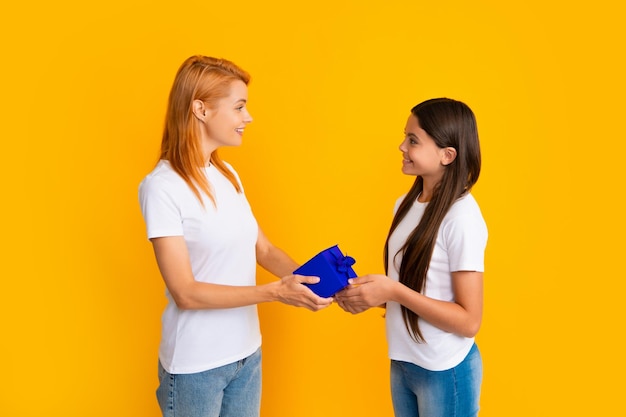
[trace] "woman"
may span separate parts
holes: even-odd
[[[330,305],[332,298],[320,298],[302,283],[316,283],[320,278],[291,275],[298,264],[268,240],[255,220],[236,171],[217,156],[219,146],[240,146],[245,128],[252,120],[247,108],[249,75],[230,61],[203,56],[192,56],[185,61],[177,72],[169,98],[159,162],[140,184],[139,199],[147,230],[166,289],[168,303],[162,317],[162,337],[159,352],[159,381],[157,396],[163,416],[243,417],[259,415],[261,383],[261,340],[256,303],[276,301],[317,311]],[[282,279],[265,285],[255,285],[256,263]]]
[[[391,378],[392,400],[396,417],[423,416],[436,417],[477,415],[482,377],[481,357],[474,340],[482,321],[484,256],[487,239],[487,229],[478,205],[470,191],[480,174],[481,158],[475,117],[469,107],[459,101],[442,98],[424,101],[413,108],[406,124],[404,139],[400,146],[403,157],[403,174],[416,176],[416,180],[407,194],[396,201],[395,213],[385,245],[385,275],[368,275],[352,280],[352,286],[335,296],[340,306],[348,312],[359,313],[373,306],[386,305],[386,325],[389,356],[391,360]]]

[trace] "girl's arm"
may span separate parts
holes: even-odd
[[[460,271],[452,273],[452,283],[455,301],[449,302],[437,300],[427,297],[400,284],[394,300],[408,308],[433,325],[445,331],[466,337],[473,337],[477,334],[481,324],[483,308],[483,273],[474,271]]]
[[[483,273],[474,271],[459,271],[452,273],[452,282],[455,302],[448,302],[429,298],[384,275],[367,275],[352,280],[353,285],[336,296],[339,305],[345,310],[355,314],[388,301],[394,301],[405,306],[433,325],[445,331],[467,337],[472,337],[476,335],[481,325],[483,306]]]

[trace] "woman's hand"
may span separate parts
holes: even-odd
[[[331,305],[333,301],[333,297],[325,298],[319,297],[309,288],[302,283],[313,284],[319,282],[319,277],[295,275],[287,275],[280,280],[275,282],[276,288],[276,296],[277,300],[285,304],[300,307],[304,307],[312,311],[318,311]]]

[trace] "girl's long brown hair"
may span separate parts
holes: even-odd
[[[468,106],[461,102],[445,98],[438,98],[425,101],[412,108],[411,112],[418,120],[420,126],[435,142],[439,148],[453,147],[457,151],[457,155],[453,162],[446,167],[441,181],[436,185],[432,196],[419,223],[411,233],[404,244],[393,258],[401,254],[402,258],[399,273],[399,281],[413,290],[424,293],[427,273],[434,248],[439,228],[447,212],[456,200],[468,193],[479,177],[481,165],[481,156],[476,122],[474,114]],[[389,250],[389,238],[411,208],[423,189],[423,180],[419,175],[399,206],[391,225],[385,244],[384,253],[385,271],[388,272]],[[416,342],[426,342],[418,326],[418,314],[402,305],[403,318],[408,331]]]
[[[199,128],[192,110],[194,100],[200,100],[210,107],[215,107],[220,99],[228,96],[231,83],[236,80],[242,80],[247,86],[250,80],[249,74],[228,60],[197,55],[189,58],[182,64],[177,73],[170,92],[161,147],[160,159],[168,160],[171,166],[184,180],[202,204],[202,193],[206,194],[215,204],[215,200],[208,181],[203,170],[206,162],[203,156]],[[239,193],[241,188],[235,176],[214,151],[210,157],[210,162],[224,175],[229,179]]]

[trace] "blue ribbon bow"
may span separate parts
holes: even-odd
[[[342,257],[336,259],[336,265],[337,271],[343,273],[347,273],[350,267],[355,264],[355,259],[349,256],[340,256]]]

